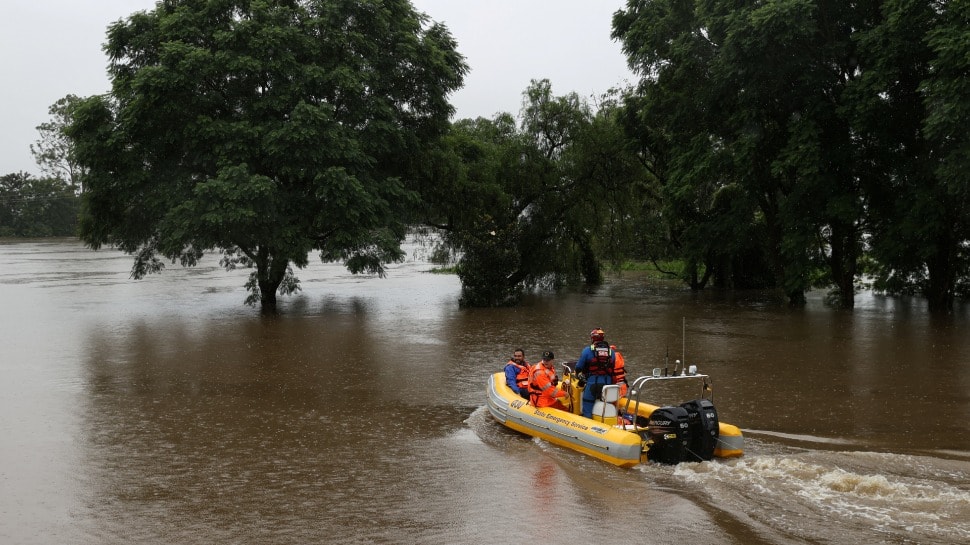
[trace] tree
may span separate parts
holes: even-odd
[[[970,91],[965,80],[970,48],[967,27],[967,2],[927,2],[895,0],[883,3],[871,25],[858,35],[862,62],[862,74],[854,88],[853,124],[880,176],[872,180],[868,187],[873,253],[879,264],[877,286],[891,293],[918,293],[927,298],[931,312],[939,313],[951,312],[958,280],[970,271],[967,243],[970,238],[970,213],[968,209],[967,138],[965,126],[970,119]]]
[[[935,2],[940,15],[939,22],[928,34],[928,44],[935,54],[929,71],[934,75],[923,83],[927,113],[924,123],[926,137],[934,143],[935,176],[943,188],[945,203],[953,210],[955,220],[950,225],[955,231],[955,244],[951,245],[949,253],[944,255],[953,259],[953,286],[947,286],[945,282],[937,282],[943,289],[966,292],[970,289],[970,254],[967,250],[967,242],[970,238],[970,152],[970,135],[966,129],[970,124],[970,65],[970,3],[966,0],[952,0],[948,2]],[[945,311],[950,311],[952,292],[938,297],[938,305]]]
[[[72,144],[65,132],[71,121],[73,110],[80,101],[79,97],[69,94],[49,107],[48,113],[52,116],[51,120],[36,127],[41,137],[36,143],[31,145],[30,149],[42,173],[50,177],[62,179],[77,191],[80,191],[84,170],[77,162],[72,153]]]
[[[766,58],[777,66],[767,78],[773,84],[756,100],[781,103],[773,116],[783,128],[780,147],[770,166],[782,192],[780,215],[783,227],[782,248],[788,257],[787,269],[795,273],[788,276],[789,286],[792,278],[809,279],[814,271],[823,271],[824,286],[834,285],[834,301],[846,309],[854,306],[855,283],[865,227],[865,184],[873,172],[864,165],[849,115],[851,93],[849,89],[859,77],[859,53],[855,33],[870,23],[877,6],[875,1],[852,2],[791,0],[755,8],[750,14],[762,37],[746,55],[746,62],[758,65]]]
[[[618,123],[616,100],[605,100],[597,113],[575,93],[555,95],[549,80],[533,80],[524,92],[519,121],[506,112],[491,119],[458,120],[438,151],[422,162],[429,187],[425,198],[424,223],[444,232],[442,240],[450,253],[458,256],[457,272],[462,284],[461,304],[468,306],[500,306],[516,304],[526,290],[541,287],[558,288],[581,280],[590,286],[601,282],[601,265],[607,261],[617,266],[637,237],[638,215],[654,192],[649,191],[651,179],[628,144]]]
[[[865,212],[861,178],[866,175],[852,142],[853,132],[846,110],[845,90],[858,73],[858,58],[853,33],[866,23],[875,3],[796,0],[749,2],[656,0],[635,2],[614,17],[614,36],[621,40],[632,65],[643,75],[636,100],[627,100],[627,107],[641,110],[626,115],[628,130],[663,159],[665,201],[683,225],[673,229],[689,262],[702,262],[723,280],[728,270],[734,286],[759,286],[762,267],[750,263],[766,262],[773,273],[770,284],[782,289],[793,304],[804,304],[804,294],[819,267],[828,267],[827,279],[836,285],[841,303],[851,308]],[[637,128],[638,123],[653,124],[649,129]]]
[[[440,154],[425,163],[426,179],[434,185],[426,194],[426,223],[444,232],[443,242],[459,259],[457,270],[462,284],[462,306],[500,306],[516,304],[525,290],[541,286],[558,287],[582,277],[591,284],[599,281],[599,258],[593,250],[591,233],[587,229],[596,210],[590,208],[592,190],[580,193],[575,174],[573,150],[590,124],[589,106],[574,93],[554,96],[549,80],[534,80],[524,92],[519,126],[512,114],[504,113],[490,119],[461,120],[455,123]]]
[[[77,225],[78,199],[73,188],[60,178],[34,178],[29,173],[20,172],[0,176],[0,236],[33,237],[64,236],[75,236]]]
[[[764,287],[770,218],[776,217],[773,200],[758,199],[759,191],[748,189],[758,178],[748,175],[759,163],[759,157],[738,158],[734,148],[737,144],[736,124],[749,129],[758,125],[754,120],[731,120],[739,95],[725,75],[720,38],[726,24],[714,24],[705,18],[699,4],[665,1],[638,2],[614,17],[614,37],[620,40],[631,64],[642,77],[637,89],[625,95],[621,119],[626,132],[639,148],[638,155],[660,185],[657,215],[665,233],[669,250],[685,260],[683,275],[693,289],[703,288],[712,277],[719,286],[730,287]]]
[[[600,257],[595,250],[595,225],[600,215],[609,211],[596,196],[598,192],[582,187],[575,168],[578,146],[591,127],[592,115],[590,107],[574,92],[559,96],[553,94],[550,80],[533,80],[523,94],[520,126],[522,134],[528,144],[523,177],[534,181],[527,191],[519,192],[517,200],[522,213],[521,222],[527,228],[520,242],[520,252],[530,265],[512,279],[535,285],[547,278],[552,278],[557,285],[579,273],[587,285],[595,285],[601,282]]]
[[[582,274],[588,285],[599,280],[600,263],[607,263],[616,271],[627,258],[654,260],[667,255],[667,247],[662,241],[658,181],[641,160],[636,147],[623,131],[619,90],[612,90],[601,98],[597,110],[588,121],[580,125],[573,142],[564,157],[563,171],[568,179],[573,180],[575,188],[571,190],[566,226],[576,246],[580,249]]]
[[[442,232],[441,242],[448,251],[459,256],[457,271],[462,287],[461,306],[484,307],[515,305],[522,294],[522,289],[514,279],[524,261],[520,252],[518,221],[521,211],[515,197],[521,184],[530,182],[519,174],[520,159],[526,156],[525,141],[517,132],[514,118],[508,114],[501,114],[492,119],[458,120],[436,153],[423,163],[425,174],[422,178],[428,183],[423,201],[422,222]]]
[[[414,10],[407,0],[306,0],[283,2],[233,0],[189,1],[166,0],[109,27],[106,49],[110,62],[111,94],[84,99],[75,109],[69,131],[79,163],[86,169],[80,237],[94,249],[110,243],[135,256],[133,277],[162,270],[161,257],[193,266],[206,251],[221,249],[225,267],[252,266],[249,304],[259,302],[264,313],[276,311],[276,295],[300,289],[291,267],[306,267],[310,251],[319,251],[322,261],[344,261],[350,271],[384,274],[384,264],[400,259],[408,209],[417,200],[413,160],[446,130],[451,109],[446,96],[460,86],[467,68],[446,28]]]

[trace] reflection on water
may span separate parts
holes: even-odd
[[[457,309],[458,282],[453,276],[429,274],[419,246],[411,245],[407,262],[392,268],[388,279],[351,276],[340,266],[315,264],[299,273],[305,292],[282,303],[283,315],[268,319],[243,304],[245,272],[225,273],[213,262],[188,270],[176,267],[138,282],[129,279],[130,258],[111,252],[89,252],[72,240],[0,244],[0,294],[3,298],[0,403],[0,482],[0,543],[501,543],[526,539],[559,543],[594,534],[607,542],[805,543],[965,543],[970,537],[970,351],[965,307],[947,320],[930,320],[921,303],[862,295],[854,312],[829,310],[814,293],[805,309],[790,309],[765,293],[691,294],[672,284],[650,284],[632,276],[614,279],[596,292],[534,296],[516,309]],[[626,356],[628,374],[636,376],[684,357],[711,375],[720,418],[746,429],[748,449],[744,459],[667,467],[650,465],[624,470],[504,429],[483,410],[485,378],[504,363],[512,347],[523,346],[530,360],[550,348],[564,361],[576,358],[592,326],[603,327]]]

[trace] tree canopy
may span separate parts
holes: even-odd
[[[58,178],[64,181],[77,191],[81,191],[80,182],[84,175],[84,171],[74,158],[72,142],[65,132],[73,117],[73,110],[81,99],[72,93],[60,99],[50,106],[48,112],[52,116],[49,120],[36,127],[40,136],[36,143],[29,147],[42,173],[52,178]]]
[[[415,11],[408,0],[306,0],[283,2],[236,0],[163,0],[151,11],[137,13],[110,26],[106,45],[112,89],[108,95],[85,98],[76,105],[69,130],[78,163],[85,168],[80,235],[89,246],[115,245],[135,256],[134,277],[163,269],[162,257],[191,266],[207,251],[221,249],[225,267],[252,266],[250,303],[259,302],[266,313],[276,310],[276,292],[288,293],[300,288],[291,268],[307,266],[310,251],[318,251],[323,261],[343,261],[351,271],[383,274],[385,264],[399,259],[410,209],[418,200],[414,163],[446,129],[452,109],[446,96],[461,85],[467,67],[447,29]]]
[[[693,288],[778,288],[794,306],[804,303],[807,289],[830,286],[832,302],[850,309],[862,281],[886,293],[923,295],[934,312],[948,312],[957,294],[970,292],[970,174],[967,130],[970,95],[966,77],[970,48],[967,1],[921,2],[910,0],[839,2],[828,0],[722,1],[632,0],[614,16],[613,31],[640,80],[635,87],[604,97],[597,111],[573,93],[554,97],[549,81],[534,81],[526,91],[517,126],[512,114],[456,123],[450,139],[454,154],[438,177],[450,176],[454,196],[439,202],[448,243],[460,253],[459,269],[465,303],[490,305],[513,303],[526,287],[582,279],[590,285],[599,281],[600,266],[628,259],[676,259],[684,263],[679,274]]]
[[[440,190],[426,193],[427,221],[444,232],[443,243],[459,255],[458,274],[462,284],[462,305],[491,306],[516,304],[525,289],[540,286],[560,286],[581,279],[589,285],[601,282],[601,265],[621,260],[633,237],[627,228],[651,192],[643,191],[649,176],[623,138],[616,117],[616,104],[605,104],[597,113],[574,92],[556,96],[549,80],[534,80],[523,93],[523,106],[518,119],[506,112],[489,119],[461,120],[455,123],[438,156],[427,163],[425,179]]]
[[[958,295],[970,293],[970,136],[970,90],[966,75],[970,61],[970,1],[696,0],[632,0],[613,16],[613,33],[640,79],[636,85],[597,97],[595,105],[573,92],[555,95],[549,80],[534,80],[524,91],[521,111],[449,123],[448,93],[460,87],[467,68],[447,30],[400,0],[301,0],[295,1],[171,0],[112,25],[106,46],[113,89],[108,95],[81,99],[69,96],[53,106],[34,155],[48,167],[69,164],[84,180],[80,235],[94,249],[109,243],[135,255],[134,277],[161,270],[165,258],[192,266],[205,251],[220,250],[224,267],[252,266],[250,302],[274,311],[277,295],[300,289],[292,267],[305,267],[312,251],[326,261],[344,261],[352,272],[383,273],[385,264],[400,258],[400,240],[418,223],[438,229],[443,248],[456,258],[464,306],[515,305],[528,288],[599,283],[604,266],[618,267],[626,260],[679,260],[681,278],[692,288],[775,288],[797,306],[811,287],[830,287],[833,301],[850,308],[862,280],[887,293],[916,293],[926,297],[932,311],[947,312]]]
[[[625,101],[624,126],[650,158],[663,188],[662,198],[686,224],[670,226],[684,257],[734,285],[752,278],[750,264],[763,261],[771,273],[766,285],[781,288],[795,305],[804,302],[804,292],[815,284],[834,285],[841,305],[851,307],[861,259],[866,252],[875,259],[876,286],[896,292],[912,288],[929,298],[931,309],[944,310],[951,306],[957,279],[968,275],[966,185],[967,138],[965,129],[970,98],[965,81],[968,50],[967,2],[866,1],[849,3],[825,0],[727,1],[633,0],[614,16],[614,33],[642,80]]]

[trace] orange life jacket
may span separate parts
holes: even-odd
[[[516,376],[516,384],[521,391],[529,391],[529,384],[530,370],[531,368],[529,364],[523,360],[525,364],[520,364],[510,359],[507,365],[510,364],[518,368],[518,372]]]
[[[615,355],[615,359],[612,371],[613,384],[620,385],[620,393],[621,397],[625,396],[628,390],[628,388],[625,377],[625,364],[623,356],[620,352],[616,351],[616,347],[611,345],[611,349],[613,349]]]
[[[612,375],[612,368],[615,364],[614,357],[615,346],[610,345],[604,341],[598,341],[590,345],[592,356],[587,365],[587,375]]]
[[[557,397],[563,397],[566,395],[564,391],[556,389],[554,382],[557,378],[554,368],[548,368],[540,361],[531,368],[530,373],[529,384],[530,402],[537,407],[547,407],[557,405]]]

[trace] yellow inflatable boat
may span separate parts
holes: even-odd
[[[487,386],[487,405],[492,416],[510,429],[566,447],[621,467],[628,467],[647,462],[673,464],[688,461],[710,460],[714,457],[740,457],[743,453],[743,436],[739,427],[719,421],[715,407],[710,399],[711,383],[707,375],[697,373],[694,366],[675,374],[666,375],[656,368],[653,375],[638,378],[629,383],[627,395],[621,398],[621,385],[604,386],[599,399],[594,405],[592,419],[581,416],[582,390],[569,366],[563,365],[563,378],[559,387],[566,391],[568,411],[551,408],[537,408],[519,396],[506,385],[504,372],[493,373],[489,378]],[[663,390],[688,393],[688,401],[678,404],[659,402]],[[697,386],[697,398],[691,395]]]

